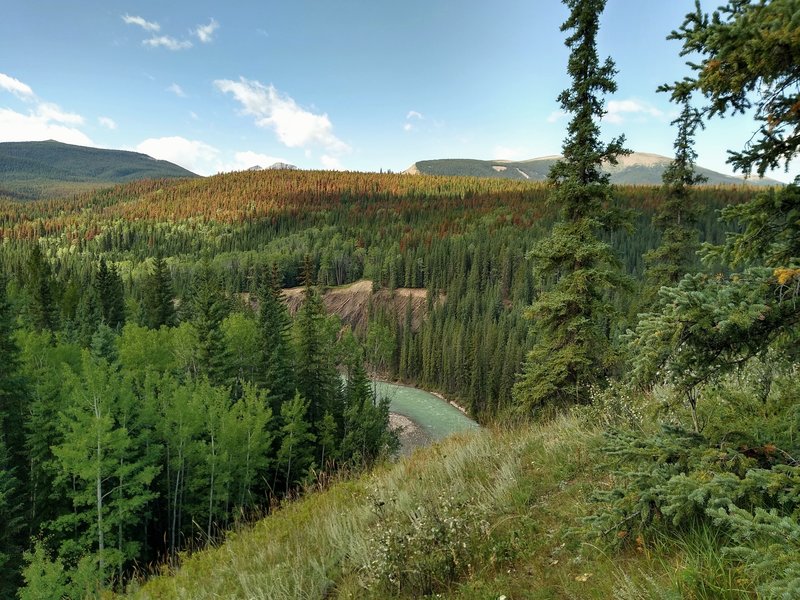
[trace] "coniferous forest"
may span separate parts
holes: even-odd
[[[707,119],[754,108],[754,140],[732,150],[732,165],[749,175],[790,164],[799,148],[797,2],[730,1],[714,19],[696,9],[672,35],[686,51],[702,56],[682,80],[661,87],[675,105],[675,157],[660,186],[611,186],[601,166],[628,152],[623,137],[603,143],[600,128],[605,98],[616,90],[614,62],[597,56],[596,41],[605,0],[566,0],[571,13],[565,24],[571,85],[558,99],[570,119],[562,154],[546,183],[455,177],[287,170],[238,172],[201,179],[143,180],[71,197],[28,202],[0,200],[0,597],[29,598],[90,597],[162,564],[176,564],[181,553],[214,544],[238,523],[252,521],[321,481],[357,473],[396,455],[399,440],[389,426],[389,403],[369,385],[374,377],[417,385],[458,401],[481,425],[506,428],[570,413],[605,428],[603,452],[612,475],[596,491],[584,534],[621,553],[650,531],[668,535],[713,528],[751,593],[791,599],[800,587],[798,340],[800,321],[800,190],[796,184],[772,188],[706,186],[694,172],[694,141]],[[325,294],[363,280],[371,281],[372,299],[355,322],[325,309]],[[296,311],[286,303],[286,288],[300,288]],[[415,305],[391,300],[411,291],[424,300]]]

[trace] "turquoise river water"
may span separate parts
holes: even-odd
[[[378,381],[374,381],[377,394],[381,397],[388,397],[391,403],[390,411],[411,419],[417,426],[428,442],[436,441],[455,433],[479,428],[478,424],[467,416],[461,411],[447,402],[428,392],[412,387]]]

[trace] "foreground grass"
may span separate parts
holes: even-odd
[[[639,539],[626,551],[604,551],[599,542],[580,532],[581,520],[589,511],[591,491],[608,483],[610,475],[602,470],[597,447],[601,433],[569,416],[551,423],[501,431],[483,431],[465,434],[419,451],[407,459],[357,479],[339,483],[288,505],[250,528],[231,534],[221,546],[186,557],[179,569],[132,588],[129,595],[136,598],[238,598],[261,599],[425,597],[534,599],[555,598],[749,598],[748,592],[737,592],[729,570],[714,558],[717,548],[710,531],[687,539]]]

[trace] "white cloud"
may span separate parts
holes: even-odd
[[[151,156],[151,157],[172,162],[199,174],[207,175],[216,172],[215,168],[219,150],[201,141],[191,140],[178,136],[157,138],[150,138],[143,141],[136,146],[137,151]]]
[[[0,88],[10,92],[22,99],[34,103],[26,114],[6,108],[0,110],[0,141],[35,141],[52,139],[66,143],[89,146],[95,145],[87,135],[75,127],[85,123],[84,117],[79,114],[65,111],[56,104],[38,99],[29,85],[0,72]]]
[[[31,87],[17,79],[3,73],[0,73],[0,88],[9,92],[24,100],[29,100],[35,97]]]
[[[510,160],[514,161],[518,160],[522,160],[526,158],[530,158],[530,154],[519,148],[514,148],[498,145],[493,148],[493,154],[492,158],[495,160]]]
[[[626,115],[637,115],[641,117],[647,117],[647,116],[659,118],[664,116],[663,111],[645,102],[634,99],[628,99],[624,100],[610,100],[607,107],[607,113],[602,119],[608,122],[615,124],[620,124],[624,122]]]
[[[550,113],[546,119],[548,123],[554,123],[558,121],[567,116],[566,112],[562,110],[557,110]]]
[[[215,31],[219,28],[219,23],[213,18],[211,18],[209,24],[205,25],[200,25],[195,29],[194,33],[202,43],[210,43],[213,39],[213,35]]]
[[[84,123],[84,119],[80,114],[64,112],[57,104],[42,102],[37,105],[36,114],[46,121],[54,121],[58,123],[62,123],[74,125],[81,125]]]
[[[185,93],[179,84],[173,83],[165,89],[179,97],[186,97]]]
[[[190,117],[194,120],[198,120],[200,119],[199,115],[195,112],[194,111],[190,111],[189,113]]]
[[[170,161],[201,175],[212,175],[218,173],[246,170],[254,166],[268,167],[277,162],[289,163],[287,159],[283,157],[268,155],[248,150],[235,152],[232,157],[226,152],[224,153],[217,148],[200,140],[191,140],[178,136],[146,139],[132,149],[157,159]]]
[[[407,113],[406,117],[406,121],[403,126],[404,131],[409,132],[414,131],[416,128],[412,121],[415,120],[419,121],[424,120],[424,116],[420,112],[412,110]]]
[[[325,169],[334,170],[343,170],[343,166],[338,158],[333,156],[323,154],[320,158],[320,161]]]
[[[95,146],[90,138],[78,129],[55,122],[45,114],[34,111],[26,115],[9,109],[0,109],[0,141],[4,142],[13,141],[37,141],[53,139],[65,143],[88,146]]]
[[[146,31],[152,32],[156,32],[160,30],[160,25],[156,22],[150,22],[146,20],[140,16],[134,16],[126,14],[122,16],[122,20],[127,24],[136,25],[142,28]]]
[[[255,124],[260,127],[273,129],[281,143],[291,148],[311,146],[320,146],[330,153],[344,153],[349,151],[350,147],[333,134],[333,126],[327,114],[315,114],[302,108],[289,96],[281,93],[272,85],[266,86],[257,81],[250,81],[241,77],[239,81],[225,80],[215,80],[214,85],[224,93],[231,93],[243,108],[243,113],[255,117]]]
[[[193,46],[192,42],[188,40],[178,40],[170,36],[155,36],[142,41],[143,45],[155,48],[162,47],[173,51],[177,51],[190,48]]]
[[[117,125],[115,121],[109,117],[101,116],[98,119],[99,124],[104,127],[108,129],[113,130],[117,129]]]

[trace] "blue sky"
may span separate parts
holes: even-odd
[[[567,10],[558,0],[508,0],[502,4],[473,0],[315,0],[214,2],[210,1],[28,0],[5,3],[0,24],[0,142],[52,138],[71,143],[136,150],[172,161],[204,175],[283,160],[305,168],[340,168],[354,170],[403,170],[417,160],[440,158],[524,159],[559,153],[567,120],[559,114],[556,95],[569,84],[565,71],[567,52],[559,27]],[[692,6],[692,0],[609,0],[602,22],[598,51],[617,61],[619,90],[608,102],[602,130],[607,137],[624,133],[632,150],[671,155],[674,133],[669,124],[675,110],[655,87],[688,73],[676,43],[664,39]],[[699,164],[728,173],[725,149],[742,147],[755,128],[747,116],[713,122],[698,138]],[[789,173],[772,174],[786,182],[799,172],[796,162]]]

